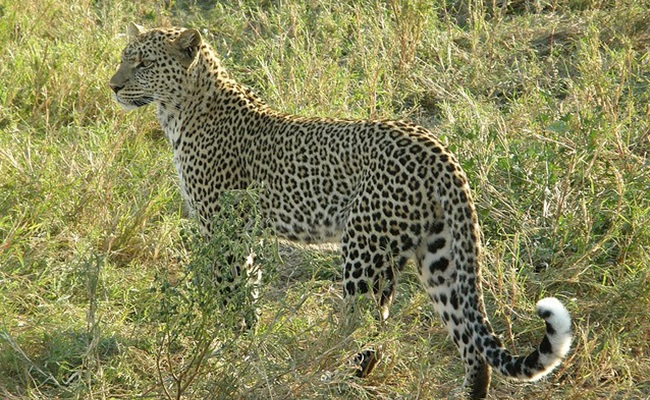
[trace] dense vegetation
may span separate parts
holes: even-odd
[[[334,398],[414,399],[444,398],[461,384],[463,373],[458,357],[411,269],[403,276],[388,327],[379,327],[370,311],[358,312],[366,326],[353,331],[341,323],[339,258],[331,248],[304,248],[275,243],[264,231],[248,240],[262,256],[267,274],[262,300],[262,319],[256,331],[241,336],[229,327],[239,310],[223,310],[204,270],[245,222],[224,213],[223,232],[208,246],[199,241],[178,194],[169,148],[149,107],[126,114],[113,103],[106,83],[117,66],[126,24],[132,20],[151,27],[168,24],[197,27],[219,52],[233,76],[247,84],[277,109],[292,113],[353,118],[407,118],[435,130],[461,160],[475,192],[485,239],[483,285],[492,325],[512,351],[525,352],[542,336],[542,326],[532,311],[537,298],[558,295],[575,317],[575,343],[569,358],[553,375],[533,385],[514,384],[494,376],[493,399],[650,399],[650,25],[648,1],[547,0],[535,1],[312,0],[252,1],[0,0],[0,398],[202,398],[283,399]],[[368,343],[384,347],[385,359],[367,380],[352,379],[344,361]]]

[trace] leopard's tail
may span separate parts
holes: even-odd
[[[538,314],[546,323],[546,333],[536,350],[525,356],[514,356],[501,346],[489,327],[486,328],[489,332],[488,336],[475,332],[474,343],[477,348],[487,363],[506,377],[519,381],[536,381],[549,373],[559,364],[569,351],[572,340],[571,318],[568,311],[560,301],[552,296],[538,301],[536,308]]]
[[[446,169],[450,174],[441,174],[436,184],[438,204],[442,208],[434,212],[444,224],[432,224],[430,237],[423,242],[423,250],[419,252],[422,268],[421,277],[436,307],[446,324],[465,361],[466,384],[473,386],[474,398],[483,398],[489,385],[489,372],[485,363],[509,378],[521,381],[534,381],[549,373],[559,364],[569,351],[572,339],[571,318],[566,308],[555,298],[544,298],[537,303],[537,314],[547,322],[545,335],[537,349],[527,355],[519,356],[511,354],[502,344],[493,332],[485,312],[480,281],[481,267],[481,236],[477,215],[466,176],[453,156],[447,154],[440,148],[440,159],[449,164]]]

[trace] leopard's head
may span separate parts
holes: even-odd
[[[147,30],[131,22],[127,28],[128,44],[122,52],[120,65],[117,71],[110,80],[109,85],[113,92],[115,100],[126,109],[132,109],[146,105],[152,102],[166,103],[171,102],[179,95],[183,84],[188,75],[188,71],[198,55],[202,42],[201,34],[196,29],[170,28],[162,28]]]

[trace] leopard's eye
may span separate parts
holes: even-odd
[[[152,61],[154,60],[142,59],[136,64],[136,68],[145,69],[146,69],[152,66],[154,62]]]

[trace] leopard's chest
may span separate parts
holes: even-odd
[[[195,203],[194,199],[190,197],[188,190],[189,183],[188,180],[188,175],[185,169],[186,169],[184,165],[186,157],[181,151],[174,150],[173,157],[173,162],[177,173],[179,190],[183,199],[187,202],[189,206],[193,209]]]

